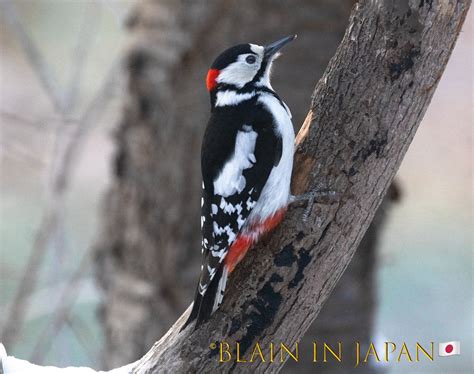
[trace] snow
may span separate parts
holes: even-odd
[[[97,371],[87,367],[73,367],[61,368],[50,366],[43,366],[35,365],[25,360],[19,359],[12,356],[8,356],[4,346],[0,342],[0,373],[3,374],[87,374],[98,373],[121,374],[131,374],[134,363],[109,371]]]

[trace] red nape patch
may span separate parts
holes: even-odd
[[[217,84],[216,80],[220,72],[218,69],[210,69],[208,72],[206,79],[206,84],[208,91],[210,91],[214,89],[217,85]]]

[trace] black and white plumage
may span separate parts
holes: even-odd
[[[251,246],[266,232],[274,228],[282,220],[290,198],[290,182],[293,162],[294,142],[294,132],[289,109],[274,91],[270,83],[270,72],[272,63],[281,47],[297,37],[290,36],[264,47],[253,44],[241,44],[228,49],[216,59],[208,73],[206,82],[211,98],[211,116],[204,135],[201,155],[202,181],[201,218],[202,244],[202,267],[192,312],[185,326],[196,319],[196,327],[208,318],[221,304],[229,275]]]

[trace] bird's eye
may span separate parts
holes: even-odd
[[[254,55],[250,55],[246,57],[246,61],[248,64],[252,64],[256,62],[256,57]]]

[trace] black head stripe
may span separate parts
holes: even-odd
[[[232,63],[236,61],[239,55],[249,53],[255,53],[251,49],[249,44],[239,44],[228,49],[219,55],[211,66],[212,69],[216,69],[220,70],[223,69]]]
[[[267,68],[269,62],[268,61],[264,59],[261,64],[260,68],[257,73],[253,79],[250,83],[253,84],[259,81],[264,75]]]

